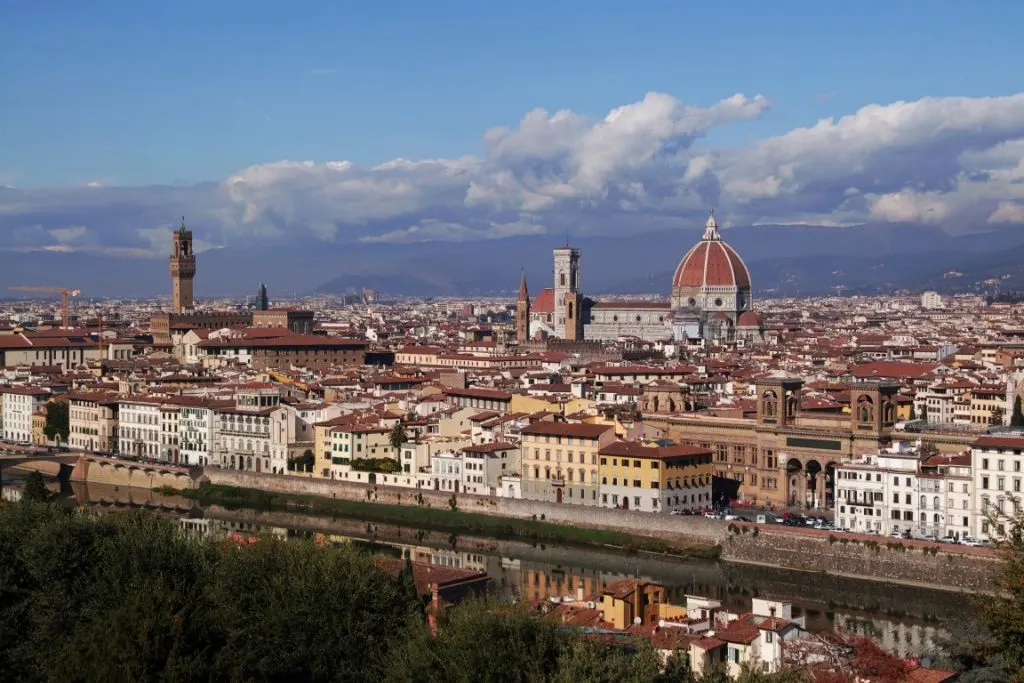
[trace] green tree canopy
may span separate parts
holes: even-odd
[[[46,423],[44,429],[45,436],[49,439],[58,441],[62,443],[66,443],[69,435],[69,407],[67,401],[52,401],[47,404]]]
[[[44,502],[49,499],[49,492],[45,485],[42,475],[37,471],[33,471],[29,475],[26,480],[23,492],[23,500],[33,502]]]

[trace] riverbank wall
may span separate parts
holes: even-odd
[[[459,510],[510,518],[533,519],[571,526],[615,530],[677,542],[720,545],[722,562],[761,566],[958,591],[979,592],[991,591],[999,566],[998,557],[992,550],[834,533],[765,525],[736,524],[702,518],[484,496],[457,494],[454,498]],[[261,490],[282,494],[310,495],[363,502],[447,509],[454,496],[445,492],[299,477],[209,469],[202,476],[212,484]]]
[[[722,544],[722,559],[729,562],[776,567],[859,579],[889,581],[924,587],[940,587],[944,589],[967,592],[991,592],[1000,565],[998,554],[989,549],[961,548],[946,544],[904,541],[839,533],[799,533],[763,525],[729,525],[733,528]]]

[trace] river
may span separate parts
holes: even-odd
[[[977,606],[971,596],[951,592],[746,565],[693,560],[684,562],[651,555],[640,555],[467,537],[350,519],[318,518],[295,513],[262,513],[199,507],[181,496],[167,496],[147,490],[74,483],[65,486],[62,495],[75,504],[112,510],[143,508],[175,519],[194,532],[212,536],[270,534],[283,538],[307,538],[319,535],[326,541],[359,545],[371,552],[386,553],[433,564],[488,572],[497,593],[509,599],[529,600],[593,594],[605,585],[624,577],[636,577],[666,585],[671,602],[684,603],[686,594],[718,599],[733,612],[749,611],[751,597],[767,596],[792,602],[794,615],[806,617],[807,628],[814,632],[837,630],[869,636],[888,650],[904,656],[919,656],[935,649],[938,640],[945,633],[944,624],[971,617]],[[21,478],[19,474],[5,471],[5,484]],[[58,484],[50,481],[49,486],[56,491]]]

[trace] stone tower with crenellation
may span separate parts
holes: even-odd
[[[193,248],[192,231],[186,230],[183,216],[180,228],[173,233],[172,250],[169,266],[172,283],[172,309],[174,313],[179,314],[192,311],[194,307],[194,294],[193,283],[196,272],[196,263]]]

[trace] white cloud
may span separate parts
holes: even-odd
[[[58,243],[63,244],[80,241],[85,238],[88,232],[87,228],[83,226],[73,226],[64,228],[54,228],[47,231]]]
[[[987,219],[987,223],[1024,223],[1024,204],[1011,202],[1000,202],[994,212]]]
[[[898,192],[869,197],[870,212],[873,217],[892,222],[919,222],[933,224],[937,224],[947,217],[949,209],[939,193],[919,193],[912,190],[902,190]]]
[[[705,209],[715,205],[725,225],[784,224],[848,225],[870,221],[909,221],[936,224],[954,233],[980,230],[990,223],[1020,223],[1024,196],[1024,94],[994,98],[925,98],[918,101],[868,105],[847,116],[832,118],[742,147],[694,149],[692,144],[714,127],[767,115],[769,104],[762,96],[735,95],[703,108],[661,93],[649,93],[639,101],[617,107],[599,119],[570,111],[529,110],[514,127],[495,127],[483,133],[483,156],[413,160],[399,158],[366,168],[347,161],[273,161],[244,168],[222,182],[180,186],[131,188],[113,186],[21,189],[0,187],[0,248],[100,250],[127,255],[164,255],[169,232],[184,212],[201,248],[299,240],[330,242],[399,242],[479,240],[538,233],[636,233],[677,224],[702,225]]]

